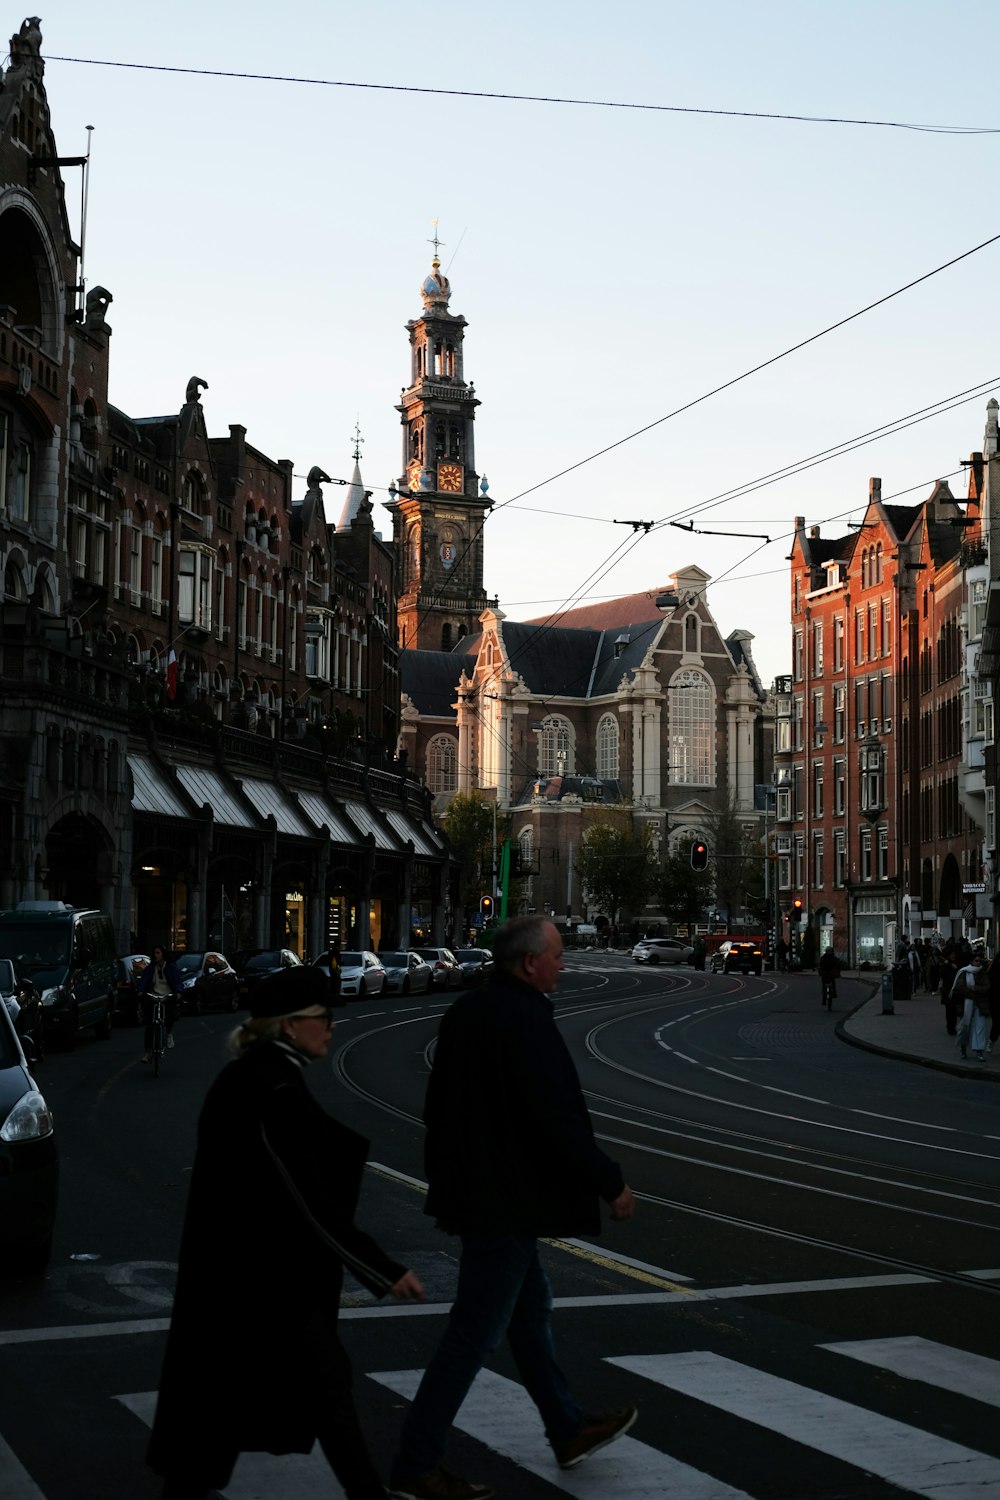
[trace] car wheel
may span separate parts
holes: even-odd
[[[408,996],[411,991],[411,987],[409,978],[405,978],[402,982],[401,987],[401,994],[404,996]]]
[[[650,953],[648,960],[649,963],[654,965],[659,964],[660,958],[658,954]]]
[[[59,1037],[63,1050],[73,1051],[76,1047],[78,1028],[78,1011],[74,1006],[64,1017],[60,1024]]]
[[[366,982],[361,980],[358,987],[358,994],[359,998],[363,999],[367,998],[368,992]]]
[[[94,1026],[95,1037],[100,1040],[110,1040],[112,1032],[113,998],[109,997],[106,1004],[104,1015]]]
[[[234,989],[229,996],[228,1009],[231,1013],[235,1013],[239,1007],[239,1001],[238,992]]]

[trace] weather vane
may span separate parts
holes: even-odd
[[[354,442],[353,457],[357,463],[360,459],[361,454],[360,451],[365,441],[361,435],[359,421],[357,418],[355,426],[353,437]]]
[[[438,225],[439,221],[436,217],[430,221],[434,227],[434,238],[428,242],[433,244],[435,253],[434,258],[437,263],[440,259],[439,254],[439,249],[445,242],[440,241],[438,235]]]

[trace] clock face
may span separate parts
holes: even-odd
[[[455,463],[443,463],[438,465],[438,488],[440,492],[457,493],[462,491],[464,474],[462,466]]]

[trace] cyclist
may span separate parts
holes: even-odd
[[[181,977],[176,964],[168,959],[163,945],[156,944],[152,951],[152,961],[146,968],[139,979],[137,987],[141,997],[145,1026],[143,1063],[151,1063],[153,1059],[152,1052],[154,1042],[153,1007],[154,997],[162,999],[164,1004],[167,1049],[174,1046],[173,1031],[182,985]]]
[[[821,1002],[829,1007],[837,994],[836,987],[836,980],[840,972],[840,964],[831,946],[824,950],[818,965],[818,970],[821,983]]]

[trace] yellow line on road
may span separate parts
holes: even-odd
[[[542,1243],[576,1256],[602,1268],[661,1289],[694,1295],[694,1289],[683,1286],[674,1281],[663,1278],[624,1263],[610,1256],[556,1239],[542,1239]]]

